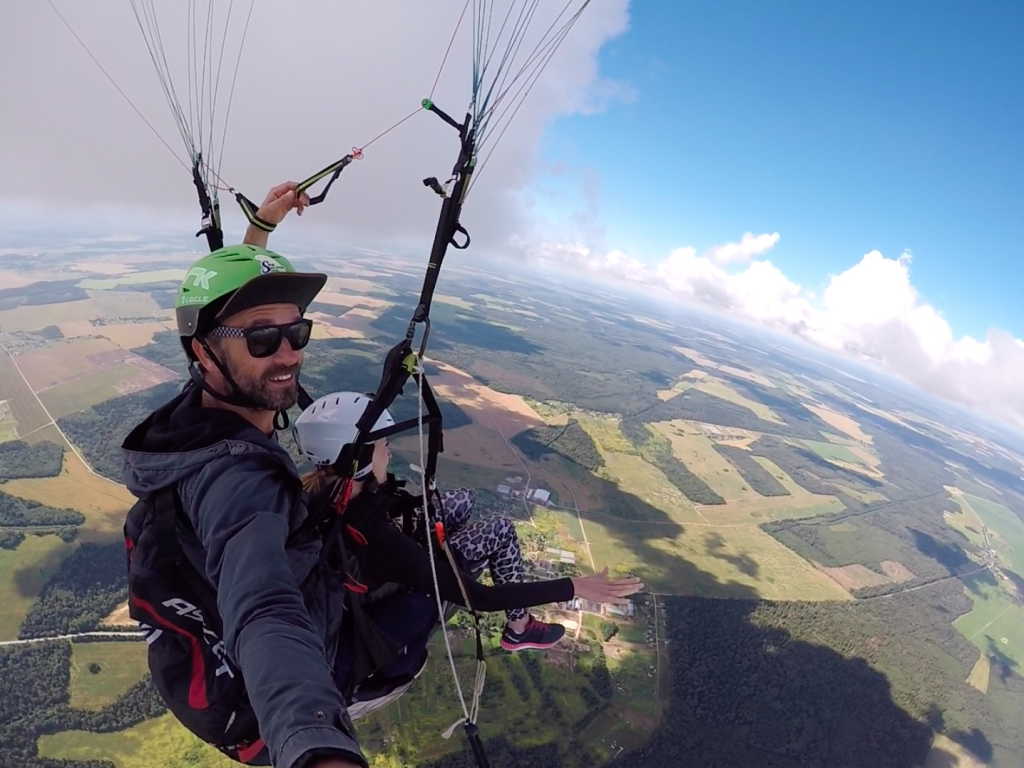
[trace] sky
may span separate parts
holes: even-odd
[[[1024,147],[1024,5],[1017,1],[880,3],[637,2],[592,0],[479,172],[462,217],[478,253],[564,266],[665,291],[682,303],[698,303],[875,364],[931,392],[1024,428],[1024,310],[1017,298],[1024,281]],[[417,251],[432,235],[439,199],[421,184],[428,175],[445,179],[459,148],[454,129],[416,107],[425,95],[460,120],[468,106],[471,82],[471,10],[462,21],[435,89],[434,78],[465,4],[460,0],[418,4],[259,2],[249,20],[223,153],[212,143],[221,179],[258,202],[272,184],[309,175],[413,112],[411,119],[365,149],[364,158],[347,168],[323,205],[284,227],[328,231],[342,244]],[[198,214],[188,172],[142,121],[71,35],[55,8],[179,157],[186,157],[129,1],[49,1],[0,8],[0,65],[18,75],[0,80],[0,163],[7,191],[0,192],[0,218],[85,218],[128,229],[142,220],[181,221],[198,229]],[[219,137],[247,3],[239,2],[227,26],[220,3],[213,33],[229,32],[213,133]],[[182,93],[187,91],[185,13],[163,10],[160,17],[164,48]],[[229,193],[222,193],[226,230],[241,231],[242,222]],[[542,33],[560,3],[544,3],[528,34]],[[499,19],[509,0],[492,4]]]

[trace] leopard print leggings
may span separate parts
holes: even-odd
[[[525,569],[517,535],[511,521],[503,516],[468,522],[474,505],[475,497],[472,489],[463,487],[446,491],[441,494],[444,526],[453,549],[471,562],[486,561],[491,577],[495,583],[525,582]],[[528,610],[524,608],[506,609],[506,615],[509,621],[516,621],[528,616]]]

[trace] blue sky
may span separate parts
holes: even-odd
[[[982,339],[991,325],[1024,337],[1024,250],[1020,236],[1024,202],[1024,2],[675,3],[631,2],[629,31],[601,49],[601,74],[628,84],[636,95],[628,103],[616,102],[603,113],[559,119],[546,134],[544,154],[579,171],[594,167],[600,176],[600,213],[607,245],[648,263],[660,262],[675,247],[693,245],[699,253],[716,244],[739,240],[743,233],[780,232],[781,240],[766,256],[793,281],[817,291],[829,276],[851,267],[871,248],[892,259],[910,249],[912,285],[949,320],[954,332]]]

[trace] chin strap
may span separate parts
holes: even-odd
[[[199,371],[195,361],[189,361],[189,373],[192,383],[200,388],[216,400],[239,407],[255,410],[266,410],[252,399],[245,396],[227,369],[204,340],[200,339],[201,344],[231,389],[231,394],[222,393],[213,388],[205,379]],[[273,427],[278,431],[287,429],[290,425],[290,420],[287,412],[280,410],[275,412]],[[305,410],[314,400],[297,381],[298,391],[298,403],[301,410]]]

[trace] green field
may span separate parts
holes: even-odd
[[[57,419],[92,407],[118,396],[117,385],[139,374],[139,369],[131,365],[122,364],[46,389],[39,393],[39,397],[53,417]]]
[[[62,560],[73,551],[74,546],[65,543],[55,535],[36,536],[29,534],[16,550],[0,549],[0,641],[16,639],[20,625],[29,607]]]
[[[98,710],[111,703],[137,683],[147,671],[147,645],[143,642],[121,642],[73,643],[72,648],[71,671],[69,687],[70,698],[69,705],[74,708]],[[90,666],[95,664],[99,667],[97,672]]]
[[[953,621],[953,626],[982,651],[991,656],[1003,655],[1013,660],[1017,666],[1024,664],[1024,607],[999,585],[991,582],[991,575],[987,571],[964,578],[965,591],[974,604],[973,610]]]
[[[98,733],[83,731],[70,731],[39,737],[38,748],[40,756],[58,759],[83,760],[109,760],[119,768],[229,768],[239,765],[194,737],[168,713],[158,718],[148,720],[130,729],[109,733]]]
[[[1016,572],[1024,577],[1024,523],[1014,513],[1004,506],[967,493],[961,496],[988,528],[990,544],[1007,564]]]

